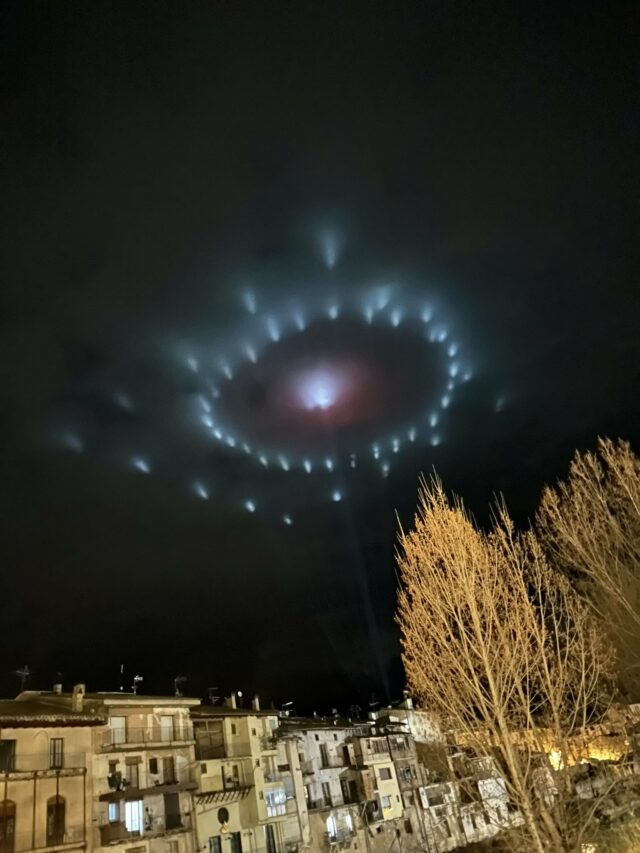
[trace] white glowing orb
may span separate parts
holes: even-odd
[[[331,408],[339,399],[344,389],[345,380],[331,370],[324,368],[319,368],[305,373],[299,376],[296,382],[297,394],[305,408],[312,410],[326,410]]]

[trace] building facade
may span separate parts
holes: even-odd
[[[65,710],[35,692],[28,691],[21,694],[16,700],[0,701],[0,853],[23,853],[34,850],[50,853],[92,850],[92,806],[93,794],[92,757],[94,733],[104,727],[104,718],[83,709],[81,692],[77,691]]]

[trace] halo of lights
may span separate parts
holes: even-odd
[[[304,476],[316,483],[318,499],[339,505],[349,498],[348,477],[366,468],[387,479],[406,448],[422,448],[429,455],[444,442],[447,421],[462,386],[472,378],[473,371],[460,340],[455,337],[434,303],[421,289],[399,283],[339,282],[336,277],[341,241],[327,231],[320,238],[326,281],[310,288],[302,287],[274,301],[258,288],[244,288],[237,299],[235,316],[222,330],[212,325],[206,334],[191,338],[172,350],[173,361],[193,389],[182,413],[192,435],[212,444],[226,457],[247,460],[262,476]],[[219,494],[214,470],[199,469],[187,486],[193,497],[204,502]],[[139,474],[152,475],[160,468],[157,456],[136,445],[127,458],[128,467]],[[129,416],[139,415],[144,406],[120,385],[109,390],[111,401]],[[238,499],[238,508],[254,515],[269,503],[248,488]],[[80,454],[87,445],[79,430],[65,430],[61,446]],[[290,506],[274,508],[281,523],[290,527],[296,520]],[[498,412],[504,404],[501,398],[495,407]]]

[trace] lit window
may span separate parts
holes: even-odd
[[[108,804],[108,821],[111,823],[119,821],[119,805],[116,801]]]
[[[389,796],[386,796],[382,797],[382,806],[383,810],[386,810],[391,809],[391,797]]]

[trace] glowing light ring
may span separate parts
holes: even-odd
[[[222,446],[250,457],[262,468],[275,468],[286,472],[300,470],[308,473],[323,469],[329,474],[337,464],[336,459],[310,458],[308,454],[293,457],[286,447],[256,447],[237,427],[224,422],[219,403],[224,400],[225,383],[233,382],[237,371],[245,364],[258,365],[268,348],[278,346],[290,336],[303,334],[319,320],[338,322],[348,319],[372,326],[383,324],[400,334],[405,323],[420,323],[424,329],[425,345],[438,347],[447,367],[441,378],[441,386],[432,403],[416,420],[388,434],[374,436],[368,449],[353,447],[346,452],[344,462],[353,469],[363,457],[377,464],[384,477],[390,472],[390,457],[399,453],[404,445],[423,442],[425,446],[436,447],[442,443],[441,423],[443,415],[453,402],[455,391],[472,377],[471,368],[460,360],[460,343],[451,340],[448,328],[436,315],[433,308],[422,300],[394,298],[392,286],[374,287],[352,299],[308,300],[292,311],[291,300],[284,300],[280,309],[270,311],[263,316],[258,312],[259,298],[254,292],[245,292],[241,299],[249,315],[248,323],[239,325],[236,336],[243,343],[212,358],[194,349],[185,358],[185,367],[202,380],[202,390],[199,396],[199,419],[202,430]],[[339,381],[324,368],[310,368],[307,385],[300,389],[301,402],[306,408],[323,410],[331,406],[339,393]]]

